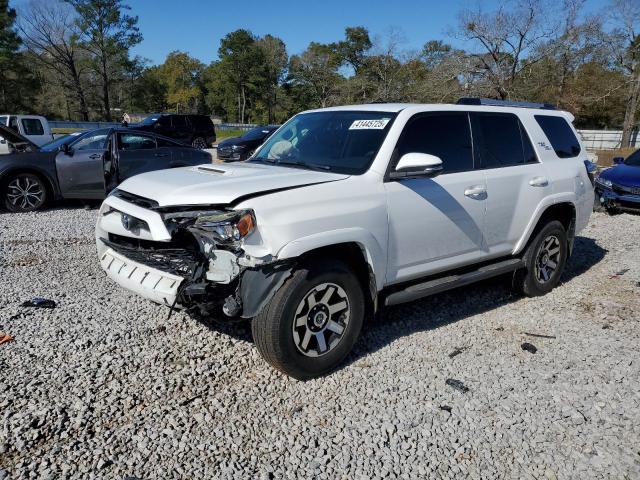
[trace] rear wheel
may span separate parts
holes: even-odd
[[[27,173],[20,173],[9,178],[3,191],[4,200],[4,204],[7,209],[12,212],[28,212],[36,210],[40,208],[46,203],[47,197],[47,189],[42,179],[35,174]]]
[[[207,144],[205,140],[201,137],[195,137],[192,142],[192,146],[195,148],[201,149],[205,149],[207,148]]]
[[[355,344],[362,326],[365,310],[364,296],[360,283],[353,273],[342,262],[331,262],[323,264],[313,264],[295,271],[252,322],[252,331],[255,343],[261,354],[272,366],[297,379],[304,380],[317,377],[327,373],[340,364]]]
[[[538,296],[546,294],[558,284],[567,261],[568,251],[567,232],[560,221],[551,221],[540,230],[528,247],[524,256],[525,267],[514,274],[514,288],[528,296]]]

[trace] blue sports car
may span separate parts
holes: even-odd
[[[610,213],[615,213],[621,211],[629,211],[640,212],[640,150],[638,150],[625,159],[621,157],[614,158],[614,166],[603,171],[596,180],[595,191],[596,189],[596,198],[599,199],[601,205]]]

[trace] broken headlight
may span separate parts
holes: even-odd
[[[227,244],[234,243],[239,241],[254,231],[256,223],[254,214],[252,210],[240,210],[238,211],[225,211],[206,213],[198,216],[192,228],[209,233],[214,241],[221,244]]]

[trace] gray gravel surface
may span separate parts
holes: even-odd
[[[131,295],[107,280],[98,266],[92,235],[97,211],[73,207],[30,214],[0,214],[0,329],[15,338],[0,347],[0,480],[23,478],[327,478],[638,478],[640,474],[640,216],[594,214],[588,229],[581,234],[562,285],[545,297],[529,299],[512,296],[504,280],[495,280],[389,310],[367,328],[348,362],[329,377],[302,383],[278,374],[260,359],[246,326],[220,327],[176,314],[167,320],[167,309]],[[59,306],[51,311],[21,308],[20,302],[35,296],[53,298]],[[460,381],[469,389],[465,394],[445,382],[450,378]],[[521,349],[523,341],[537,346],[535,355]]]

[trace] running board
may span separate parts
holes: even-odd
[[[423,283],[412,285],[403,290],[392,293],[387,296],[385,300],[385,305],[390,306],[412,301],[424,297],[469,284],[516,270],[524,266],[524,260],[517,258],[510,259],[483,266],[475,270],[464,273],[451,275],[430,280]]]

